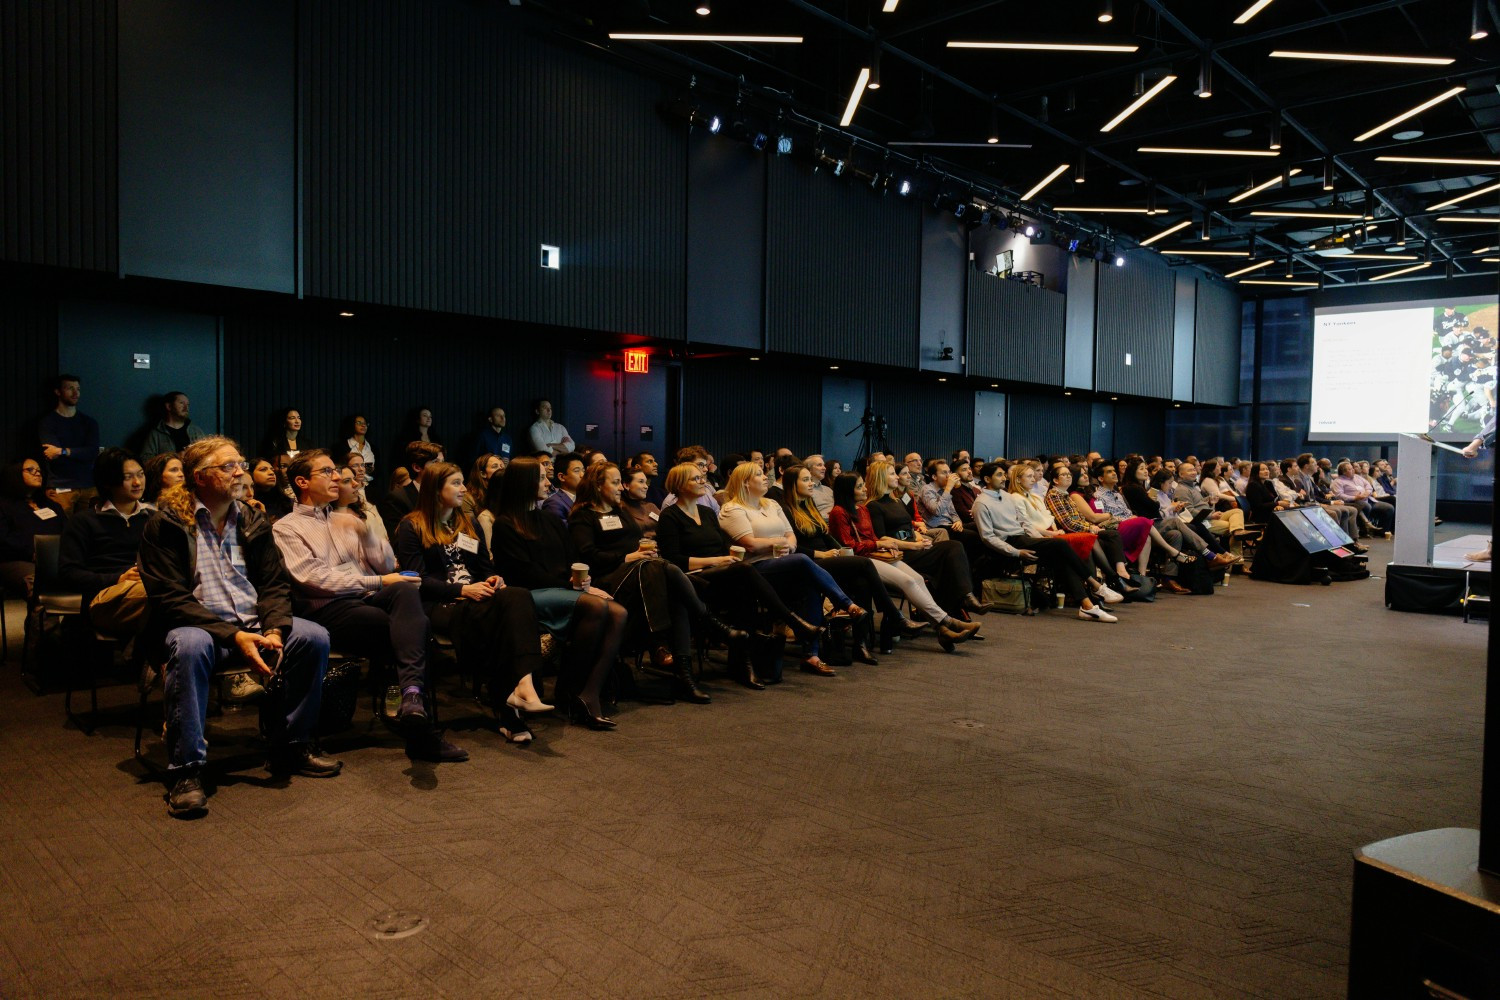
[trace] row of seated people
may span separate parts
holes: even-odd
[[[761,465],[739,463],[714,502],[702,454],[668,472],[662,508],[648,502],[649,475],[601,461],[580,472],[568,462],[553,493],[540,460],[523,458],[475,483],[483,505],[467,505],[472,481],[431,447],[413,447],[414,505],[390,533],[363,495],[359,456],[304,451],[287,470],[299,502],[274,522],[247,493],[248,464],[228,438],[204,438],[150,472],[117,448],[101,454],[96,476],[101,505],[70,520],[64,541],[64,576],[85,593],[94,627],[126,634],[137,627],[167,661],[168,748],[178,779],[168,800],[175,814],[199,813],[206,805],[198,772],[207,754],[202,730],[212,670],[234,656],[269,677],[272,657],[287,710],[275,767],[316,776],[336,774],[340,765],[317,751],[312,724],[329,645],[391,657],[403,687],[399,717],[412,757],[459,761],[467,755],[428,726],[427,632],[440,628],[485,677],[506,739],[530,740],[525,713],[549,710],[534,684],[542,629],[567,638],[555,696],[574,718],[593,728],[612,728],[599,700],[605,679],[630,631],[688,701],[708,702],[687,670],[694,630],[729,646],[731,669],[747,687],[763,687],[743,651],[750,632],[773,618],[802,641],[808,673],[833,673],[818,657],[824,600],[852,622],[860,659],[874,663],[871,608],[882,611],[881,649],[930,626],[948,650],[980,631],[972,615],[989,609],[975,597],[976,560],[1041,560],[1087,619],[1114,620],[1094,601],[1117,602],[1131,575],[1125,560],[1140,560],[1153,540],[1174,560],[1190,557],[1162,531],[1197,537],[1188,527],[1169,527],[1166,507],[1141,514],[1135,489],[1117,491],[1113,467],[1052,464],[1039,491],[1033,462],[984,464],[976,491],[968,462],[935,462],[921,492],[900,495],[902,475],[883,456],[826,487],[822,461],[783,462],[778,503]],[[904,595],[924,622],[906,621],[889,597],[892,588]],[[46,504],[37,468],[29,502],[34,521]],[[573,497],[563,510],[550,502],[559,492]],[[1134,460],[1127,473],[1139,480],[1145,463]],[[156,513],[143,501],[156,490]],[[1117,492],[1127,506],[1108,509]],[[971,528],[956,513],[967,505]]]

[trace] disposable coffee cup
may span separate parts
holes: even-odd
[[[838,551],[839,556],[847,557],[854,555],[854,550],[850,547],[841,547]]]
[[[1065,603],[1065,594],[1059,592],[1056,596],[1056,607],[1060,609],[1064,607]]]
[[[579,562],[571,564],[571,585],[574,590],[582,590],[586,588],[588,584],[590,569],[588,564]]]
[[[746,551],[744,547],[737,545],[731,545],[728,552],[733,556],[736,561],[743,561]]]

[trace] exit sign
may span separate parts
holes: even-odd
[[[626,373],[632,373],[641,374],[649,372],[649,352],[644,349],[625,349],[624,354],[624,369]]]

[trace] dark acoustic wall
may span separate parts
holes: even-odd
[[[231,316],[225,319],[223,391],[224,428],[251,457],[267,436],[275,409],[290,406],[300,410],[308,444],[324,448],[335,444],[342,418],[361,412],[370,422],[370,438],[376,450],[381,482],[394,466],[395,439],[403,437],[407,412],[422,405],[433,409],[435,431],[449,458],[467,467],[471,443],[492,405],[506,407],[513,438],[520,444],[531,421],[530,399],[544,395],[557,402],[561,414],[567,414],[563,352],[525,343],[497,328],[493,336],[475,336],[472,331],[390,332],[343,324]],[[563,421],[577,437],[583,428]]]
[[[1070,388],[1090,390],[1094,385],[1094,362],[1098,263],[1091,259],[1074,256],[1068,262],[1065,322],[1065,362],[1064,385]]]
[[[1021,457],[1042,454],[1067,454],[1089,451],[1091,441],[1090,432],[1091,413],[1089,401],[1072,398],[1010,394],[1008,398],[1007,439],[1006,456]]]
[[[1161,404],[1147,403],[1118,403],[1114,405],[1113,424],[1113,458],[1128,453],[1137,453],[1147,455],[1161,454],[1164,448],[1165,436],[1165,409]]]
[[[1065,356],[1065,295],[1036,286],[977,273],[971,275],[968,288],[968,373],[984,377],[999,378],[1042,385],[1062,385]]]
[[[0,0],[0,259],[13,262],[113,272],[117,265],[116,161],[117,157],[116,34],[116,0],[76,0],[67,3],[30,0]]]
[[[768,162],[767,235],[767,340],[769,349],[814,356],[911,367],[917,366],[921,262],[921,222],[918,205],[895,196],[877,197],[862,184],[844,183],[784,156]]]
[[[792,369],[764,369],[736,359],[706,359],[687,361],[683,367],[683,403],[682,444],[702,444],[720,461],[722,472],[725,455],[745,452],[752,447],[762,449],[786,446],[802,456],[820,449],[822,389],[818,373]]]
[[[1173,358],[1171,399],[1175,401],[1192,401],[1193,395],[1195,334],[1196,328],[1198,281],[1197,272],[1182,268],[1174,274]]]
[[[1097,391],[1167,399],[1171,396],[1172,381],[1175,281],[1172,270],[1152,254],[1131,254],[1125,267],[1102,266],[1098,270],[1097,322],[1095,348],[1095,387]]]
[[[511,5],[443,0],[331,0],[303,5],[302,64],[306,196],[305,233],[307,292],[312,296],[677,339],[684,337],[685,124],[668,122],[657,110],[661,90],[646,80],[523,31],[520,13]],[[560,247],[560,270],[539,267],[541,244]]]
[[[689,341],[756,350],[764,348],[765,157],[741,143],[731,142],[698,129],[687,137],[688,169],[686,271],[687,275],[686,334]]]
[[[126,274],[289,293],[296,292],[296,8],[293,0],[128,0],[120,5],[119,50],[120,151],[119,155],[120,271]]]
[[[1197,284],[1194,363],[1193,402],[1229,406],[1239,403],[1239,366],[1241,350],[1241,297],[1234,289],[1200,277]]]
[[[872,405],[889,423],[887,445],[900,458],[913,450],[927,458],[948,456],[957,447],[972,447],[974,436],[974,392],[942,384],[917,385],[892,381],[875,381],[872,386]]]
[[[966,283],[970,275],[964,229],[950,213],[924,206],[921,211],[922,223],[920,324],[920,367],[925,370],[962,374],[966,349]],[[952,360],[940,361],[943,347],[952,348]]]
[[[0,459],[7,463],[23,456],[39,454],[35,421],[53,399],[50,392],[51,380],[58,372],[58,316],[56,303],[49,299],[29,297],[18,290],[0,288],[0,372],[4,373],[5,392],[0,392],[0,450]],[[80,408],[88,410],[85,399]]]

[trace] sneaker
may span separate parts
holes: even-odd
[[[1097,597],[1107,604],[1116,604],[1124,601],[1124,596],[1106,585],[1101,585],[1093,596]]]
[[[466,762],[470,753],[434,733],[425,737],[408,740],[405,752],[409,758],[436,763],[449,762]]]
[[[1119,621],[1115,616],[1105,611],[1101,607],[1095,606],[1094,608],[1087,610],[1080,608],[1078,615],[1079,619],[1111,623]]]
[[[180,778],[170,791],[168,798],[168,810],[170,816],[182,818],[206,814],[207,808],[207,797],[200,778],[197,773],[189,773]]]
[[[265,694],[265,688],[248,673],[234,674],[230,681],[230,686],[225,695],[226,700],[235,701],[246,701],[260,697]]]

